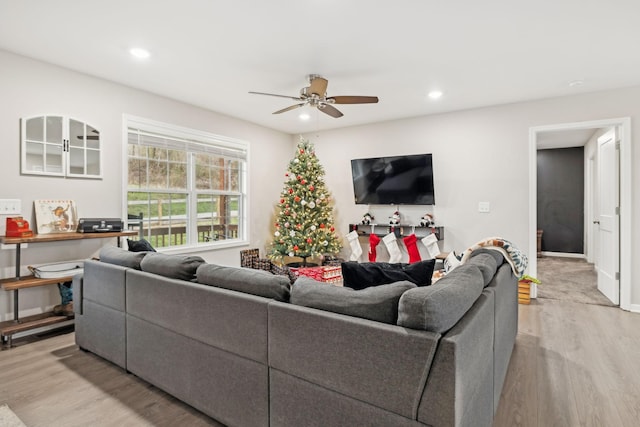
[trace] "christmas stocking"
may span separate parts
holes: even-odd
[[[376,261],[377,253],[376,247],[379,243],[381,239],[376,235],[372,233],[369,237],[369,253],[368,257],[370,262],[374,262]]]
[[[409,256],[409,263],[414,263],[422,260],[418,249],[416,244],[417,238],[415,234],[411,234],[411,235],[404,237],[403,240],[408,252]]]
[[[389,233],[383,237],[383,241],[388,251],[390,256],[389,263],[399,263],[401,259],[401,254],[400,250],[398,246],[396,237],[394,233]]]
[[[432,233],[421,240],[427,249],[428,252],[431,259],[437,258],[435,257],[440,254],[440,251],[437,243],[438,241],[436,235]]]
[[[345,236],[349,242],[351,250],[350,261],[358,261],[363,252],[359,242],[357,231],[353,230]]]

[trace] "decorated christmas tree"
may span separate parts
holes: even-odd
[[[331,196],[324,183],[324,170],[315,154],[313,144],[301,137],[297,147],[296,156],[290,162],[285,177],[285,184],[278,205],[278,212],[275,225],[274,239],[271,246],[270,257],[276,259],[286,256],[303,258],[303,266],[309,257],[314,258],[321,257],[327,254],[337,254],[341,248],[341,243],[335,232]]]

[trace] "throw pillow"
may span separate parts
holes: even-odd
[[[141,269],[141,262],[148,252],[131,252],[115,246],[105,246],[100,250],[99,257],[100,261],[112,264],[139,270]]]
[[[400,281],[408,281],[419,286],[430,286],[435,260],[431,259],[417,262],[412,264],[375,262],[369,263],[345,262],[341,264],[344,286],[357,290],[369,287],[392,283]]]
[[[128,249],[132,252],[141,252],[145,251],[152,252],[157,252],[148,241],[144,239],[135,240],[127,239]]]
[[[285,302],[289,300],[290,290],[290,283],[288,277],[280,275],[275,275],[267,271],[254,269],[223,266],[208,264],[204,264],[197,269],[197,282],[203,284],[232,290],[273,299]]]
[[[196,271],[199,266],[205,263],[204,259],[198,256],[176,255],[171,255],[154,252],[148,252],[140,264],[142,271],[157,274],[165,277],[189,281],[194,280],[196,276]]]
[[[305,276],[300,276],[292,287],[291,294],[291,303],[298,305],[376,321],[395,325],[398,315],[398,304],[402,293],[417,286],[409,281],[404,281],[358,290],[321,283]]]

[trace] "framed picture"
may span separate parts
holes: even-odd
[[[34,206],[36,217],[37,233],[42,234],[76,232],[78,221],[76,206],[73,200],[48,200],[34,200]]]

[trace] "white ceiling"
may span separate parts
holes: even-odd
[[[93,1],[81,0],[31,1],[0,0],[0,48],[182,101],[293,134],[478,107],[640,85],[640,50],[635,46],[640,39],[640,3],[636,0],[561,0],[517,1],[511,0],[459,1],[407,0],[379,3],[368,0],[250,0],[231,2],[208,0],[126,0]],[[296,103],[288,99],[248,94],[249,90],[296,96],[312,72],[329,79],[328,95],[374,95],[380,98],[379,104],[338,106],[345,116],[337,120],[315,110],[307,123],[298,120],[299,109],[276,116],[270,113]],[[134,46],[146,47],[153,55],[144,61],[134,59],[127,51]],[[428,100],[426,93],[434,88],[445,92],[439,101]],[[569,81],[582,80],[584,84],[570,88]]]

